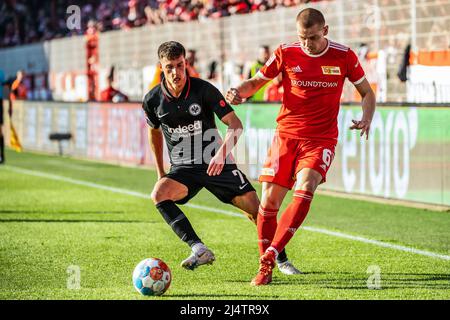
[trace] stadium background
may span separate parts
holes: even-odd
[[[47,1],[33,19],[55,15],[58,20],[42,22],[35,37],[21,36],[34,28],[32,18],[26,19],[25,26],[16,30],[7,23],[8,19],[20,22],[21,15],[32,9],[36,2],[6,1],[1,10],[3,43],[0,52],[0,67],[9,78],[18,70],[26,70],[26,99],[15,102],[13,120],[24,149],[57,153],[57,145],[47,139],[50,132],[71,132],[75,137],[64,145],[65,152],[73,156],[120,163],[149,165],[153,163],[146,141],[145,124],[139,102],[151,83],[157,64],[156,49],[161,42],[170,39],[177,40],[197,51],[197,71],[223,91],[241,81],[248,67],[255,60],[259,45],[268,44],[272,50],[281,42],[295,41],[294,19],[299,10],[307,5],[323,10],[330,28],[329,38],[352,47],[358,54],[377,96],[379,107],[373,122],[372,139],[367,142],[358,142],[356,133],[345,129],[351,118],[359,113],[358,97],[350,84],[346,87],[342,99],[343,107],[339,117],[340,135],[337,154],[326,189],[450,206],[450,113],[446,107],[450,102],[450,34],[450,5],[448,1],[393,0],[355,1],[337,1],[253,1],[118,1],[110,2],[111,15],[122,18],[106,27],[103,11],[109,7],[105,1],[79,1],[81,28],[69,30],[67,21],[78,10],[66,12],[70,3]],[[245,153],[247,161],[242,166],[252,178],[256,178],[265,156],[275,123],[265,120],[275,118],[278,107],[277,103],[236,107],[246,129],[245,146],[238,151]],[[106,88],[106,79],[112,66],[116,69],[115,86],[136,103],[97,103],[100,92]],[[6,5],[14,2],[13,15]],[[202,4],[208,11],[194,9]],[[215,72],[210,72],[214,61],[217,65]],[[163,17],[160,22],[153,14]],[[97,34],[96,29],[105,30]]]
[[[6,163],[0,166],[0,300],[23,299],[123,299],[144,300],[146,310],[152,311],[159,301],[176,299],[203,300],[202,305],[217,299],[243,300],[247,304],[306,299],[437,299],[450,300],[449,145],[450,141],[449,54],[450,6],[449,0],[308,1],[288,0],[202,0],[134,1],[112,0],[76,1],[80,10],[80,28],[68,29],[78,9],[65,0],[6,0],[0,3],[0,67],[9,79],[20,69],[26,70],[26,76],[18,91],[20,98],[14,101],[12,119],[25,151],[20,154],[7,147]],[[168,227],[149,199],[149,193],[157,179],[148,147],[145,120],[139,103],[152,78],[156,62],[156,48],[160,42],[171,39],[182,41],[188,49],[197,49],[197,70],[223,90],[241,80],[247,67],[256,59],[259,44],[269,44],[272,50],[281,42],[295,40],[294,16],[305,5],[323,9],[330,26],[331,38],[350,46],[357,52],[379,101],[369,142],[360,141],[356,132],[347,130],[351,118],[357,118],[361,108],[351,85],[346,88],[339,117],[339,144],[327,183],[319,188],[307,219],[288,246],[289,259],[304,272],[296,277],[283,275],[277,268],[272,286],[255,289],[248,284],[258,266],[258,252],[255,228],[241,212],[216,200],[205,189],[182,208],[205,242],[214,249],[217,259],[212,268],[200,268],[193,273],[178,267],[187,249]],[[257,176],[273,133],[279,102],[245,104],[236,108],[246,130],[237,148],[241,167],[253,178]],[[173,283],[162,297],[141,297],[131,283],[131,274],[138,261],[151,256],[162,258],[172,269]],[[115,86],[129,96],[133,103],[97,102],[112,65],[115,69]],[[50,132],[71,132],[74,139],[63,143],[64,157],[58,156],[58,144],[49,140]],[[180,316],[179,307],[163,305],[165,317]],[[4,95],[6,122],[2,129],[9,138],[8,95]],[[416,202],[389,201],[386,197]],[[261,185],[255,182],[255,188],[261,196]],[[323,192],[324,187],[340,192]],[[96,35],[94,28],[104,31]]]

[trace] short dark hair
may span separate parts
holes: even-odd
[[[181,43],[174,41],[168,41],[161,44],[158,49],[158,58],[161,59],[165,57],[169,60],[173,60],[176,59],[181,56],[185,57],[186,55],[186,51],[184,47]]]
[[[309,28],[315,25],[324,26],[325,24],[325,19],[323,15],[319,10],[312,8],[306,8],[299,12],[296,19],[297,23],[300,23],[302,27],[307,28]]]
[[[260,48],[265,50],[266,51],[270,51],[270,49],[269,45],[260,45]]]

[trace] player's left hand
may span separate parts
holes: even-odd
[[[207,172],[207,173],[209,176],[213,176],[220,175],[220,174],[222,171],[225,163],[225,159],[223,159],[223,156],[219,153],[217,153],[211,160],[208,167]]]
[[[369,120],[362,120],[360,121],[356,120],[352,120],[353,124],[353,125],[348,128],[351,130],[355,130],[353,129],[360,130],[361,130],[360,134],[361,138],[365,133],[366,135],[366,140],[368,140],[369,133],[370,129],[371,121]]]

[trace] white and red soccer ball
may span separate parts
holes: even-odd
[[[132,278],[134,287],[137,291],[143,295],[150,296],[157,296],[161,295],[169,288],[171,281],[172,277],[171,272],[169,268],[166,263],[161,260],[157,258],[149,258],[142,261],[138,264],[134,270]]]

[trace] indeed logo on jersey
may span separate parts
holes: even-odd
[[[202,132],[202,121],[198,120],[191,124],[184,126],[179,125],[178,127],[174,128],[168,126],[164,124],[163,124],[166,128],[168,133],[172,134],[176,134],[180,136],[189,136],[198,134]]]
[[[321,66],[323,74],[328,75],[341,75],[340,67],[338,66]]]
[[[299,80],[291,79],[291,84],[292,86],[301,87],[310,87],[317,88],[315,87],[324,88],[334,88],[338,87],[338,82],[317,81],[303,80]]]

